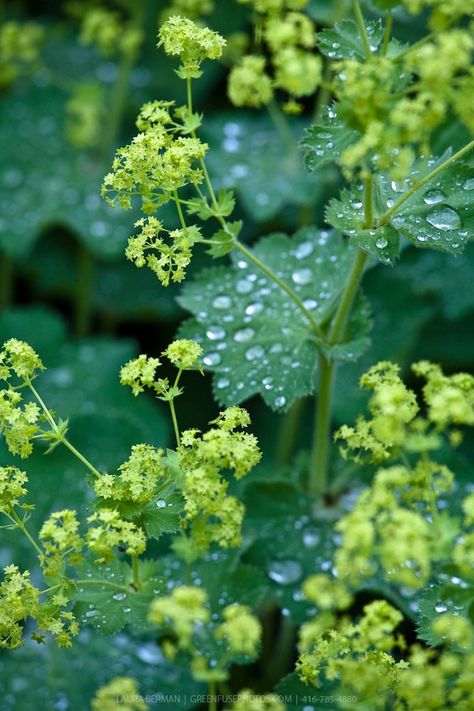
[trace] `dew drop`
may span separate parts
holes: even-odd
[[[292,274],[291,277],[294,283],[300,285],[305,285],[310,283],[313,279],[313,275],[311,269],[307,268],[296,269]]]
[[[276,407],[284,407],[286,403],[286,398],[283,396],[279,396],[275,399],[275,403]]]
[[[250,348],[245,352],[245,356],[246,360],[251,361],[257,360],[263,356],[265,352],[262,346],[258,345],[255,345]]]
[[[255,331],[251,328],[245,328],[238,331],[234,334],[234,340],[239,343],[245,343],[251,340],[255,336]]]
[[[284,560],[280,561],[275,561],[270,563],[267,569],[267,574],[269,578],[278,584],[284,586],[291,585],[299,581],[303,575],[303,569],[299,562],[294,560]]]
[[[216,387],[219,389],[223,389],[229,386],[231,384],[230,383],[229,379],[225,378],[219,378],[216,383]]]
[[[213,304],[214,308],[222,310],[224,309],[228,309],[231,305],[231,299],[229,296],[223,295],[219,295],[213,299],[212,306]]]
[[[448,206],[443,206],[435,209],[426,217],[427,222],[434,227],[443,231],[450,231],[459,229],[462,225],[461,218],[455,210]]]
[[[207,337],[211,340],[220,340],[224,338],[226,334],[225,335],[225,331],[222,327],[216,326],[214,327],[210,327],[206,332]]]
[[[204,365],[210,367],[218,365],[221,361],[221,357],[219,353],[215,352],[214,352],[206,354],[203,358],[203,361]]]
[[[311,242],[307,241],[300,244],[295,250],[294,254],[297,259],[302,259],[308,256],[313,252],[314,246]]]
[[[425,203],[431,205],[439,203],[445,201],[446,197],[442,191],[437,189],[428,191],[423,198]]]
[[[162,500],[164,499],[160,499],[156,501],[156,506],[159,508],[165,508],[167,505],[166,501]]]
[[[311,310],[316,309],[318,305],[318,302],[314,299],[306,299],[306,300],[302,302],[306,309]]]
[[[382,237],[377,238],[375,242],[376,246],[380,249],[384,249],[388,245],[388,241],[385,236],[380,236]]]
[[[254,303],[250,304],[245,308],[245,314],[248,315],[253,316],[251,315],[256,315],[262,312],[264,308],[263,304],[259,302]]]
[[[237,281],[236,286],[236,291],[240,294],[246,294],[252,291],[253,287],[252,283],[249,281],[245,279],[241,279]]]
[[[444,603],[440,602],[438,602],[435,606],[435,608],[436,612],[441,613],[446,612],[448,608]]]
[[[320,533],[318,529],[313,527],[308,527],[310,528],[305,529],[303,533],[303,543],[306,548],[315,548],[319,544],[320,540]]]
[[[123,601],[127,596],[125,592],[117,592],[112,595],[113,599],[117,601]]]
[[[473,190],[474,190],[474,178],[470,178],[466,180],[463,185],[463,189],[468,191]]]

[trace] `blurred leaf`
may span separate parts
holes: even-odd
[[[66,338],[66,324],[60,315],[42,306],[32,306],[30,307],[19,307],[3,312],[0,316],[0,345],[10,338],[15,338],[26,341],[38,352],[44,363],[53,358],[58,348],[62,345]]]
[[[204,348],[203,364],[215,373],[213,385],[217,402],[228,405],[242,402],[255,394],[261,394],[267,404],[275,410],[286,410],[295,399],[313,391],[317,352],[313,332],[306,318],[281,288],[241,257],[236,257],[233,267],[220,267],[203,271],[196,280],[185,285],[178,302],[195,315],[196,319],[186,322],[179,333],[186,337],[196,339]],[[270,235],[259,242],[254,249],[254,254],[292,287],[319,323],[324,323],[332,314],[352,265],[353,251],[336,232],[322,232],[310,227],[301,229],[292,239],[282,234]],[[345,358],[350,354],[354,358],[366,346],[367,320],[362,317],[359,323],[362,332],[353,333],[346,349],[341,348],[339,355]]]
[[[22,648],[12,652],[2,650],[0,657],[0,689],[3,711],[35,711],[39,708],[61,710],[90,711],[92,699],[99,688],[118,676],[130,676],[137,680],[140,693],[154,699],[162,711],[175,711],[178,703],[180,709],[196,707],[190,700],[192,694],[204,693],[203,687],[192,680],[189,672],[165,660],[159,647],[153,641],[132,639],[122,633],[112,638],[101,637],[89,629],[84,629],[69,649],[59,649],[54,642],[39,646],[34,642],[29,642]]]
[[[474,625],[474,586],[463,580],[453,575],[448,582],[432,584],[429,590],[422,592],[419,597],[418,633],[422,640],[431,646],[438,646],[443,644],[443,638],[432,629],[433,622],[445,613],[467,617],[470,623]]]
[[[321,194],[321,179],[317,182],[304,171],[297,144],[302,128],[301,122],[288,124],[288,133],[285,139],[275,130],[269,118],[239,111],[234,113],[222,114],[205,122],[202,134],[211,147],[207,159],[211,175],[218,188],[234,189],[249,216],[258,222],[267,221],[275,217],[287,205],[313,205]],[[284,139],[288,144],[282,147]]]
[[[41,230],[55,222],[69,228],[94,253],[109,257],[123,252],[134,217],[124,211],[111,209],[100,196],[100,187],[109,162],[101,163],[71,147],[63,136],[64,98],[56,89],[30,86],[27,90],[24,85],[4,98],[0,121],[0,130],[4,139],[4,146],[0,159],[0,209],[3,215],[0,233],[0,248],[12,255],[21,257],[29,253]]]
[[[314,498],[300,491],[292,484],[282,481],[268,481],[248,485],[245,490],[246,515],[244,526],[245,539],[249,541],[244,560],[265,571],[270,589],[270,596],[284,609],[288,610],[297,622],[302,622],[314,613],[308,602],[304,600],[301,589],[304,579],[317,572],[330,571],[333,565],[334,544],[332,527],[329,523],[331,515],[341,516],[340,509],[314,511]]]
[[[105,635],[115,634],[129,625],[136,631],[142,632],[149,629],[148,610],[153,597],[164,594],[165,588],[163,580],[149,572],[157,570],[155,561],[140,561],[140,570],[142,583],[139,592],[132,588],[132,571],[127,561],[115,559],[111,564],[98,566],[92,559],[76,569],[75,577],[79,580],[87,580],[87,584],[78,583],[75,595],[74,612],[83,624],[91,625],[94,629]],[[114,588],[113,585],[122,586],[125,590]]]

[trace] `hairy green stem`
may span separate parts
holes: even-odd
[[[331,325],[328,338],[329,344],[333,345],[339,342],[344,333],[348,317],[352,308],[369,254],[359,249],[358,248],[355,258],[346,286],[344,290],[336,313]]]
[[[59,434],[59,428],[46,405],[34,386],[32,385],[31,381],[27,381],[26,383],[36,399],[44,413],[54,433]],[[95,476],[100,476],[100,472],[73,446],[65,436],[61,436],[57,439],[77,457]]]
[[[359,28],[361,38],[366,56],[366,58],[370,58],[372,53],[366,27],[362,13],[358,0],[352,0],[352,6],[356,21]]]
[[[277,284],[293,301],[304,315],[309,322],[318,339],[323,339],[324,335],[319,324],[311,313],[304,305],[301,299],[295,291],[284,281],[279,277],[265,264],[253,254],[253,252],[240,242],[236,241],[234,246],[251,262],[269,278]]]
[[[14,286],[14,276],[13,263],[11,257],[6,252],[2,251],[0,253],[0,312],[6,309],[10,305],[12,298]]]
[[[216,686],[216,682],[210,681],[208,685],[209,699],[209,711],[217,711],[217,701],[216,690],[217,692]]]
[[[38,544],[28,530],[25,525],[16,512],[17,511],[12,510],[9,518],[14,521],[16,525],[22,532],[29,541],[36,551],[40,557],[43,557],[43,552]]]
[[[364,182],[365,189],[364,196],[364,228],[371,228],[373,224],[373,175],[369,174],[366,178]]]
[[[139,562],[139,557],[135,554],[131,556],[133,576],[133,585],[136,591],[140,589],[140,583]]]
[[[273,99],[267,106],[267,110],[274,126],[284,145],[286,145],[291,156],[293,156],[297,150],[297,144],[294,136],[288,121],[283,113],[277,103]]]
[[[315,432],[311,458],[308,490],[313,496],[320,497],[325,491],[327,487],[330,445],[330,434],[332,403],[332,395],[335,373],[335,364],[321,352],[319,358],[319,385],[316,400]]]
[[[391,36],[393,24],[393,15],[391,9],[387,13],[385,28],[384,34],[381,51],[382,56],[386,56]]]
[[[391,206],[378,220],[378,226],[382,226],[387,223],[392,215],[415,193],[454,162],[462,157],[474,148],[474,140],[472,140],[429,173],[418,181]]]
[[[183,230],[186,230],[187,228],[183,212],[181,206],[181,202],[179,198],[178,193],[176,189],[174,189],[173,192],[173,198],[176,205],[180,222],[181,225]]]

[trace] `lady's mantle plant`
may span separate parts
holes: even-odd
[[[153,631],[168,659],[189,667],[195,680],[209,685],[209,709],[217,709],[216,692],[228,689],[233,668],[259,659],[266,615],[256,616],[266,589],[259,570],[245,562],[265,536],[243,539],[244,508],[239,481],[259,463],[261,455],[241,401],[258,392],[278,412],[305,395],[317,393],[312,453],[303,461],[298,502],[311,498],[318,544],[341,491],[328,476],[344,466],[344,488],[352,474],[358,481],[375,466],[372,480],[335,524],[330,561],[311,572],[292,598],[306,604],[306,619],[299,627],[297,669],[276,687],[292,696],[289,708],[314,708],[327,696],[334,708],[471,709],[474,703],[472,606],[474,598],[474,505],[472,492],[457,474],[453,450],[461,445],[464,429],[474,424],[474,377],[465,373],[448,375],[428,360],[413,364],[413,375],[422,378],[421,396],[403,381],[397,365],[386,360],[372,366],[360,381],[371,392],[368,415],[334,433],[344,459],[356,465],[337,464],[331,445],[332,397],[338,363],[356,360],[369,344],[370,308],[359,288],[365,271],[378,261],[394,266],[405,243],[457,254],[473,236],[474,171],[467,159],[474,141],[440,155],[433,154],[434,131],[453,117],[467,130],[472,130],[472,2],[376,2],[379,18],[367,22],[357,1],[352,2],[353,17],[317,32],[305,0],[241,0],[253,9],[254,38],[229,72],[228,96],[236,106],[268,107],[280,130],[293,142],[293,128],[280,110],[298,114],[317,91],[316,118],[302,142],[311,173],[333,161],[349,184],[328,203],[322,229],[306,225],[293,236],[269,234],[250,249],[241,238],[244,226],[232,190],[215,187],[208,164],[209,145],[200,138],[203,118],[194,108],[192,83],[201,77],[205,60],[219,60],[226,50],[226,39],[186,17],[172,13],[160,28],[157,46],[179,62],[176,74],[183,83],[184,105],[163,99],[147,102],[139,112],[136,137],[117,152],[102,191],[110,205],[128,209],[138,200],[142,212],[125,254],[137,267],[150,267],[163,286],[183,281],[195,252],[203,245],[213,258],[232,260],[204,272],[184,288],[180,301],[194,316],[162,355],[176,370],[176,378],[160,377],[160,358],[143,354],[123,366],[119,379],[138,397],[146,390],[168,404],[177,445],[173,451],[138,442],[116,472],[99,471],[68,439],[68,424],[47,407],[36,381],[44,366],[30,345],[14,339],[5,342],[0,357],[0,428],[11,454],[27,459],[37,442],[68,449],[83,464],[96,499],[85,520],[71,509],[52,513],[37,532],[30,531],[26,473],[13,465],[0,468],[0,507],[7,526],[20,529],[36,552],[45,582],[41,588],[13,563],[7,567],[0,589],[0,645],[13,650],[22,645],[26,621],[34,620],[33,639],[41,643],[50,632],[60,646],[68,647],[84,622],[111,634],[127,624],[138,632]],[[181,429],[175,403],[180,396],[183,372],[213,370],[215,394],[225,408],[204,432]],[[98,691],[92,708],[118,708],[130,696],[130,708],[143,709],[139,679],[117,678]],[[392,37],[393,9],[399,4],[411,13],[427,12],[430,33],[410,46]],[[286,708],[277,695],[254,696],[247,688],[231,704],[234,711]],[[153,542],[167,536],[173,584],[161,559],[153,557]],[[196,19],[212,3],[173,3]],[[227,553],[224,579],[214,572],[221,548]],[[291,657],[292,628],[279,649],[284,659]],[[89,21],[87,38],[98,34],[107,46],[100,23]],[[176,222],[165,220],[163,206],[175,206]],[[292,577],[280,560],[280,582]],[[416,621],[417,640],[407,633]]]

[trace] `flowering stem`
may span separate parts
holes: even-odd
[[[372,53],[366,27],[360,6],[358,0],[352,0],[352,6],[353,10],[360,33],[365,53],[367,58],[371,58],[370,57]]]
[[[368,229],[372,227],[373,223],[373,175],[369,174],[365,180],[364,184],[365,184],[364,212],[364,227]]]
[[[25,525],[16,512],[12,509],[11,514],[7,514],[8,517],[15,522],[16,526],[19,528],[35,549],[40,557],[41,559],[43,556],[43,552],[38,544],[28,530]]]
[[[250,250],[239,241],[235,241],[234,245],[242,254],[268,277],[278,285],[293,301],[304,315],[311,325],[312,328],[319,340],[324,340],[324,335],[320,326],[312,314],[304,305],[301,299],[286,282],[281,279]]]
[[[135,590],[139,590],[140,586],[139,563],[139,557],[135,554],[131,556],[133,576],[133,585]]]
[[[177,190],[175,188],[173,191],[173,198],[176,205],[180,222],[183,230],[186,230],[187,228],[185,220]]]
[[[440,164],[432,171],[418,181],[405,193],[382,215],[378,221],[378,226],[382,226],[387,223],[392,215],[415,193],[431,180],[457,160],[462,157],[474,148],[474,140],[472,140],[462,148]]]
[[[385,28],[381,52],[382,56],[386,56],[390,40],[393,24],[393,15],[390,9],[387,13]]]
[[[282,141],[287,147],[291,155],[294,155],[297,149],[297,145],[288,121],[283,113],[277,103],[273,99],[267,106],[268,113]]]
[[[180,432],[177,419],[174,403],[175,396],[170,397],[168,401],[170,409],[174,430],[176,441],[178,448],[180,445]],[[178,387],[179,381],[183,371],[180,369],[175,380],[172,390],[174,390]]]
[[[58,440],[67,448],[96,476],[100,476],[100,472],[74,447],[64,435],[59,435],[60,430],[50,413],[48,408],[35,388],[30,381],[26,381],[26,385],[29,387],[42,409],[54,433],[58,434]]]
[[[324,492],[327,482],[329,459],[329,446],[331,419],[332,397],[335,375],[335,363],[328,358],[325,354],[321,352],[319,360],[319,388],[316,402],[317,408],[314,441],[310,465],[309,491],[317,497]],[[367,259],[368,254],[359,249],[356,254],[355,260],[328,334],[328,341],[331,346],[339,343],[344,334],[345,327],[357,293]]]
[[[217,711],[216,685],[216,681],[210,681],[208,685],[209,697],[209,711]]]

